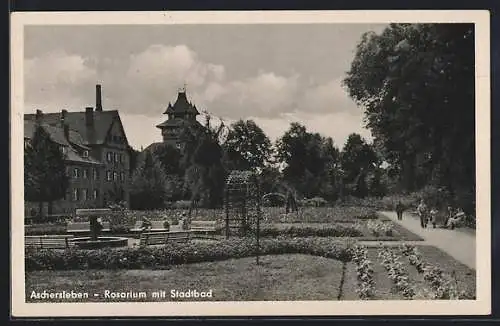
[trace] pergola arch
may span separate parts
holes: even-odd
[[[240,236],[249,236],[258,234],[259,223],[261,218],[261,196],[256,175],[251,171],[241,171],[235,170],[230,173],[226,181],[224,207],[225,205],[225,223],[226,239],[233,235]]]

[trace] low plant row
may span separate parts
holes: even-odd
[[[430,295],[432,299],[439,299],[443,300],[450,299],[473,299],[474,295],[467,292],[467,291],[459,289],[458,283],[455,275],[446,275],[443,270],[424,261],[418,249],[414,246],[406,244],[401,248],[401,252],[408,258],[410,264],[415,267],[418,273],[423,275],[424,280],[430,284],[431,291]]]
[[[375,235],[376,236],[393,236],[394,231],[392,222],[386,222],[375,220],[370,220],[368,221],[367,221],[366,225],[371,234]]]
[[[243,238],[236,238],[214,242],[171,243],[160,247],[138,247],[118,249],[83,250],[74,248],[63,250],[39,250],[27,249],[25,256],[26,271],[43,270],[75,270],[98,269],[162,269],[173,265],[221,260],[254,256],[257,250],[255,239]],[[307,254],[340,260],[346,262],[352,259],[352,247],[346,242],[323,238],[282,238],[280,239],[261,239],[259,251],[261,255],[284,254]]]
[[[368,252],[365,246],[356,246],[353,251],[352,258],[353,261],[356,265],[356,270],[358,283],[358,287],[356,291],[361,299],[365,300],[374,298],[375,294],[375,289],[374,272],[371,261],[367,257]]]
[[[378,255],[382,262],[382,264],[388,273],[389,277],[393,283],[396,291],[402,294],[404,298],[408,299],[412,299],[416,294],[415,290],[412,286],[409,281],[409,277],[408,272],[404,267],[403,263],[400,261],[399,256],[394,253],[390,248],[384,248],[379,251]]]

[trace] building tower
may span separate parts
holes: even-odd
[[[200,114],[195,105],[188,101],[185,88],[179,91],[178,94],[177,99],[173,105],[169,103],[167,108],[163,114],[167,114],[168,119],[155,127],[161,129],[161,133],[163,138],[163,142],[179,149],[181,149],[182,145],[180,141],[180,134],[183,128],[189,126],[193,126],[197,127],[201,125],[195,118]]]

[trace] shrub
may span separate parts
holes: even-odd
[[[212,242],[169,243],[161,247],[138,247],[121,249],[82,250],[73,248],[65,250],[39,250],[27,249],[25,257],[26,271],[45,270],[111,269],[117,269],[166,268],[173,265],[223,260],[233,258],[240,258],[253,256],[256,252],[255,239],[247,238],[237,238]],[[336,241],[324,238],[288,238],[286,239],[262,239],[260,246],[260,255],[287,254],[307,254],[340,260],[344,262],[352,260],[352,250],[345,241]]]
[[[339,224],[325,227],[301,226],[302,225],[293,226],[295,225],[288,225],[284,227],[280,227],[273,225],[263,225],[260,230],[260,236],[265,237],[275,237],[279,236],[296,237],[360,237],[364,235],[355,225],[342,225]]]

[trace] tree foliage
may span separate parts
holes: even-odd
[[[60,149],[60,145],[52,141],[48,132],[41,125],[37,123],[33,137],[29,145],[25,147],[24,156],[24,194],[26,201],[36,202],[40,203],[40,209],[45,201],[49,203],[49,214],[51,214],[52,207],[51,203],[64,197],[69,186],[69,178],[66,173],[65,156]],[[41,210],[38,214],[42,214]]]
[[[454,24],[392,24],[379,35],[372,32],[363,35],[344,83],[355,102],[365,109],[366,124],[374,136],[376,143],[382,145],[384,158],[399,177],[405,190],[413,190],[429,183],[439,184],[454,192],[473,193],[475,185],[475,131],[474,28],[473,24]]]
[[[228,163],[231,169],[240,170],[251,170],[262,169],[269,160],[272,154],[271,143],[269,139],[260,127],[252,120],[239,120],[231,125],[224,146],[227,157]]]
[[[280,139],[279,138],[276,145],[277,151],[277,159],[286,165],[283,171],[283,179],[297,190],[301,195],[310,197],[319,196],[332,196],[333,194],[331,187],[335,183],[334,170],[338,164],[339,153],[333,142],[330,138],[326,138],[317,133],[309,133],[304,126],[298,123],[292,123],[290,127]]]
[[[167,180],[160,162],[154,153],[150,151],[144,151],[141,156],[136,169],[133,174],[130,189],[130,205],[132,209],[158,209],[163,208],[166,200],[168,191],[167,186]]]

